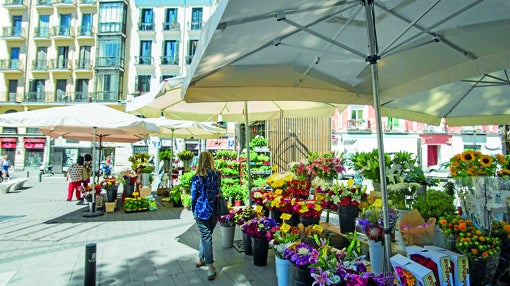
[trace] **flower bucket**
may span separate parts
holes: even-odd
[[[276,273],[278,284],[278,286],[288,286],[289,284],[290,273],[293,265],[289,260],[280,258],[279,257],[275,255],[275,261]]]
[[[343,206],[339,205],[338,208],[338,213],[340,225],[340,231],[345,234],[349,233],[350,232],[354,232],[355,228],[355,222],[357,215],[358,217],[359,210],[358,206],[351,206],[353,205]]]
[[[111,188],[113,189],[106,189],[107,197],[107,202],[111,202],[110,203],[115,201],[117,197],[117,191],[116,187],[115,189]]]
[[[368,240],[369,246],[369,251],[371,267],[371,271],[377,274],[383,273],[384,257],[384,248],[381,241]]]
[[[243,234],[243,246],[245,255],[253,255],[252,242],[252,241],[251,237],[244,233]]]
[[[252,239],[253,253],[253,262],[255,266],[266,266],[267,264],[268,251],[269,247],[269,243],[267,239],[265,237],[261,238],[256,237]]]
[[[235,226],[229,226],[231,227],[225,226],[220,226],[222,241],[222,247],[225,248],[232,248],[235,234]]]
[[[300,221],[305,227],[310,225],[319,224],[320,218],[321,217],[314,218],[310,218],[300,217]]]
[[[479,285],[482,286],[490,284],[496,272],[499,261],[500,255],[498,254],[485,259],[477,258],[479,259],[469,257],[469,271],[470,285],[475,286]]]
[[[310,286],[313,284],[314,280],[312,276],[311,277],[310,269],[307,268],[303,269],[296,266],[294,266],[293,271],[294,286]]]
[[[148,173],[141,173],[141,178],[142,186],[144,187],[148,187],[149,185],[150,174]]]
[[[125,197],[132,197],[132,195],[134,191],[135,185],[130,183],[128,184],[124,184],[123,187],[123,193]]]

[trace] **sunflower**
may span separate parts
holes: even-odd
[[[496,154],[496,158],[501,164],[506,165],[507,163],[506,157],[504,155],[500,154]]]
[[[473,151],[467,151],[463,153],[461,157],[461,160],[465,162],[470,162],[475,160],[475,152]]]
[[[492,157],[488,155],[482,155],[480,158],[480,162],[483,167],[489,167],[493,164],[493,160],[494,161]]]

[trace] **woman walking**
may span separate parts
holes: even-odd
[[[218,220],[216,212],[216,198],[219,192],[221,183],[221,173],[215,169],[213,155],[209,152],[202,152],[200,155],[195,175],[193,177],[191,183],[191,208],[198,227],[201,234],[201,238],[199,248],[199,262],[195,265],[198,267],[208,265],[208,280],[214,280],[216,273],[213,256],[212,238],[213,232]]]

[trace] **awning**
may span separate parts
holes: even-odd
[[[12,149],[16,148],[17,137],[1,137],[0,140],[0,147],[4,149]]]
[[[451,144],[451,135],[437,134],[422,134],[424,135],[420,135],[422,142],[423,145],[436,145]]]
[[[24,143],[25,149],[44,149],[44,145],[46,140],[45,138],[24,138]]]

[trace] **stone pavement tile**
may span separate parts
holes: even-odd
[[[4,286],[8,284],[6,283],[9,282],[12,278],[15,275],[16,271],[8,271],[0,273],[0,286]],[[5,271],[5,270],[6,269],[2,270]]]

